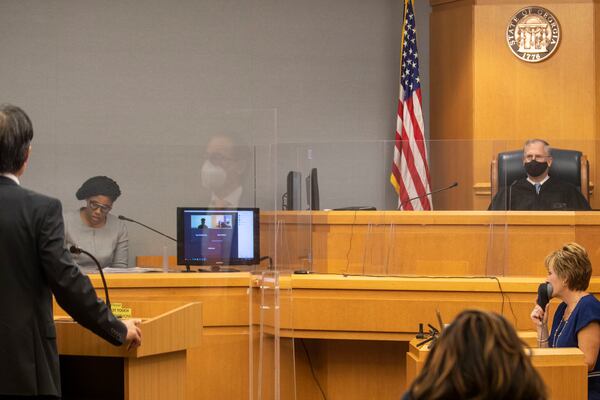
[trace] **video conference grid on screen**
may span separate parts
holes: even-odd
[[[195,265],[213,264],[232,265],[247,264],[256,262],[257,235],[255,221],[258,211],[253,209],[191,209],[180,209],[180,215],[178,219],[181,225],[178,230],[183,234],[179,239],[184,263]]]

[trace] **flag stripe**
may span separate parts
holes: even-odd
[[[422,129],[423,125],[422,118],[419,120],[418,115],[420,115],[421,111],[420,103],[411,101],[409,101],[409,107],[412,111],[408,116],[404,116],[407,121],[409,117],[412,124],[412,135],[408,134],[406,135],[411,144],[411,149],[416,156],[417,154],[418,164],[418,172],[423,173],[418,176],[421,183],[424,182],[429,182],[429,174],[427,164],[426,152],[424,144]],[[427,190],[420,193],[425,193],[429,190]],[[417,96],[413,95],[413,99]]]
[[[407,137],[409,135],[404,135],[405,139],[402,142],[402,155],[401,164],[402,178],[407,184],[406,186],[413,190],[409,190],[410,199],[421,195],[427,193],[423,185],[420,174],[420,170],[422,166],[421,160],[414,158],[416,153],[413,148],[414,142]]]
[[[402,179],[392,179],[393,183],[397,184],[398,188],[397,192],[400,193],[399,201],[403,202],[407,202],[408,201],[409,197],[408,198],[407,190],[403,183]],[[400,176],[400,172],[396,164],[393,164],[392,169],[393,169],[393,173],[395,177],[399,177]],[[407,207],[413,207],[408,203],[407,203]]]
[[[415,24],[413,6],[413,0],[405,0],[401,54],[400,85],[394,151],[394,158],[390,180],[398,195],[398,208],[405,210],[432,210],[431,198],[426,194],[430,192],[430,176],[427,159],[427,150],[424,137],[424,127],[422,109],[422,97],[419,74]]]
[[[414,115],[412,98],[405,103],[404,124],[402,127],[402,137],[403,161],[405,163],[404,170],[409,173],[402,173],[403,180],[410,180],[409,187],[413,187],[415,191],[410,191],[411,198],[427,193],[423,184],[423,177],[419,174],[422,170],[424,162],[417,146],[417,142],[415,141],[416,131],[413,124],[413,117]],[[427,202],[427,198],[424,198],[425,204],[421,201],[424,206]],[[403,166],[401,162],[401,171]]]

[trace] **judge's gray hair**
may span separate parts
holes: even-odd
[[[541,143],[544,145],[544,150],[546,154],[551,156],[551,148],[548,142],[542,139],[535,138],[533,139],[529,139],[524,143],[524,147],[523,148],[525,153],[525,151],[526,147],[530,145],[530,144]]]

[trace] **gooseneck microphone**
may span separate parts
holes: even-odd
[[[81,253],[85,254],[91,258],[95,263],[100,274],[103,283],[106,301],[106,303],[109,309],[111,309],[111,306],[109,298],[108,290],[106,282],[101,265],[100,264],[96,258],[90,253],[74,245],[72,245],[69,249],[70,252],[74,254],[81,254]]]
[[[545,308],[548,303],[552,297],[553,292],[553,288],[551,284],[546,282],[539,285],[538,290],[537,304],[545,311]]]
[[[177,239],[176,239],[157,230],[140,222],[124,216],[122,215],[118,215],[118,219],[122,220],[135,223],[144,227],[171,240],[177,242]]]
[[[433,194],[448,190],[458,186],[458,182],[454,182],[449,186],[439,189],[434,190],[428,193],[410,198],[407,200],[402,202],[397,208],[397,210],[399,210],[405,205],[415,200],[420,199]]]
[[[512,191],[513,187],[518,181],[518,179],[515,179],[511,184],[509,187],[508,192],[508,199],[505,210],[507,210],[508,211],[512,209]]]

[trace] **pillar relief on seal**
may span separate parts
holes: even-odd
[[[561,36],[560,26],[557,19],[554,14],[547,9],[536,6],[530,6],[522,9],[515,13],[510,20],[506,32],[506,37],[508,45],[514,55],[524,61],[529,62],[539,62],[544,60],[551,56],[557,48],[559,44]]]

